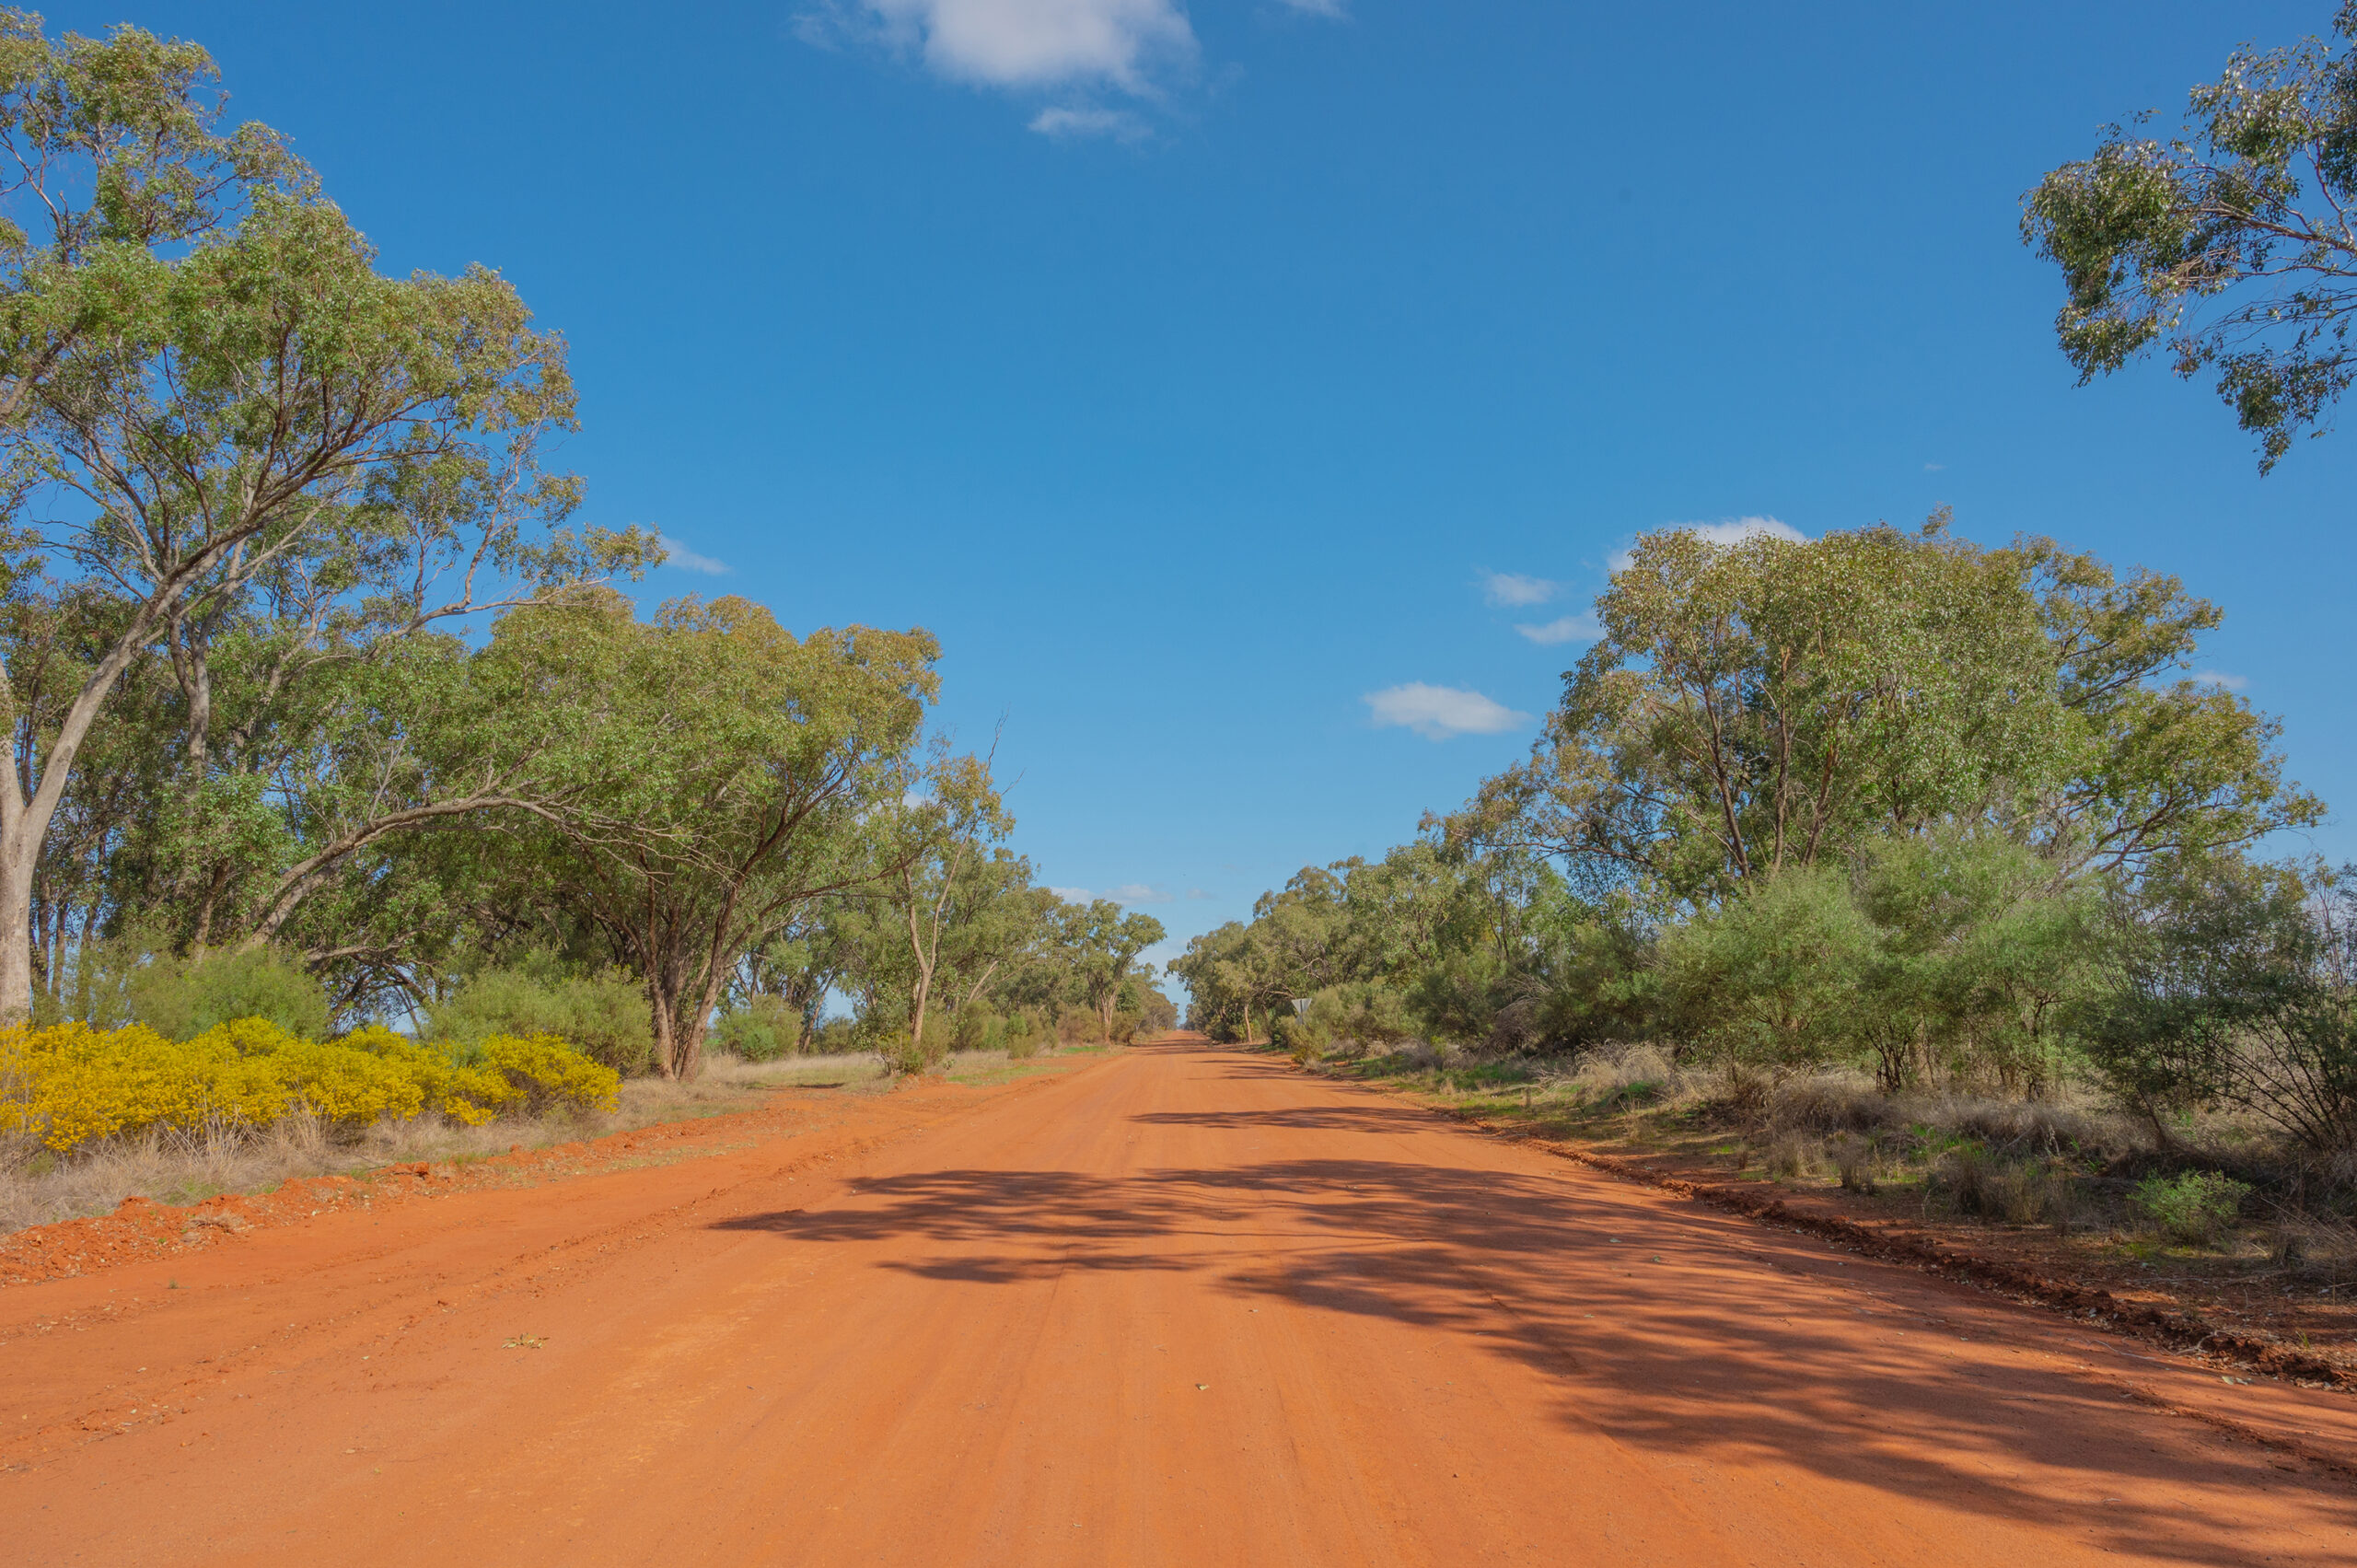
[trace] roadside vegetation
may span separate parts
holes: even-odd
[[[1765,535],[1725,545],[1678,529],[1642,538],[1595,607],[1601,635],[1574,669],[1532,756],[1383,858],[1308,868],[1170,966],[1190,985],[1192,1023],[1225,1040],[1271,1039],[1304,1063],[1399,1080],[1484,1114],[1915,1203],[1917,1212],[2108,1236],[2122,1249],[2196,1249],[2330,1292],[2357,1279],[2357,909],[2347,872],[2267,854],[2324,808],[2283,773],[2277,723],[2218,683],[2188,674],[2219,612],[2168,576],[2115,568],[2042,539],[1990,550],[1956,537],[1944,516],[1911,532],[1880,527],[1802,542]]]
[[[591,522],[580,481],[550,462],[577,415],[563,343],[493,270],[392,277],[282,135],[230,118],[203,50],[123,26],[103,40],[47,36],[38,16],[5,9],[0,23],[0,627],[13,767],[0,785],[0,1179],[59,1191],[131,1159],[157,1188],[193,1190],[251,1165],[294,1167],[512,1138],[629,1112],[641,1079],[692,1086],[708,1065],[860,1054],[890,1077],[1126,1038],[1177,1019],[1137,956],[1163,935],[1153,919],[1037,886],[984,755],[963,754],[929,723],[941,649],[923,629],[787,628],[746,598],[676,599],[646,612],[625,590],[665,556],[651,532]]]

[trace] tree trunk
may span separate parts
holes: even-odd
[[[42,837],[29,813],[20,807],[5,834],[0,834],[0,1021],[30,1021],[33,999],[32,902],[34,873]],[[46,826],[47,813],[41,813],[40,826]]]

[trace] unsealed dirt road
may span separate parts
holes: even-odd
[[[2348,1396],[2221,1382],[2217,1372],[1480,1135],[1378,1095],[1306,1078],[1266,1059],[1182,1041],[991,1091],[925,1090],[869,1102],[838,1126],[664,1167],[329,1214],[183,1258],[0,1291],[0,1562],[28,1564],[1800,1564],[2342,1563],[2357,1557],[2356,1420]]]

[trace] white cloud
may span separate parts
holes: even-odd
[[[1090,890],[1085,888],[1051,886],[1047,889],[1057,897],[1067,901],[1085,903],[1090,901],[1092,896]]]
[[[1554,597],[1560,586],[1552,581],[1518,574],[1483,573],[1482,581],[1485,597],[1493,605],[1521,607],[1540,604]]]
[[[2246,691],[2250,683],[2247,677],[2215,670],[2196,671],[2191,678],[2196,682],[2212,685],[2230,691],[2238,692]]]
[[[666,552],[664,565],[704,575],[728,575],[733,569],[726,563],[691,550],[679,541],[658,532],[656,540]]]
[[[1684,529],[1699,536],[1704,542],[1720,546],[1733,545],[1755,537],[1769,536],[1794,542],[1805,542],[1805,536],[1776,517],[1754,515],[1712,522],[1692,522],[1666,525],[1666,528]],[[1631,551],[1625,548],[1614,553],[1608,563],[1613,572],[1625,570],[1633,559]]]
[[[1367,694],[1364,698],[1378,726],[1404,726],[1435,742],[1458,735],[1502,733],[1529,721],[1529,715],[1507,708],[1478,691],[1414,682]]]
[[[1925,472],[1935,472],[1944,471],[1946,465],[1935,462],[1926,462],[1923,466]]]
[[[1282,0],[1283,4],[1294,10],[1326,17],[1340,18],[1346,15],[1341,0]]]
[[[1550,645],[1578,641],[1595,641],[1602,636],[1601,629],[1592,613],[1583,612],[1541,624],[1516,624],[1516,632],[1536,645]]]
[[[1189,888],[1184,896],[1189,900],[1206,900],[1211,899],[1214,896],[1204,889],[1198,888]]]
[[[1125,142],[1143,141],[1152,134],[1147,124],[1136,115],[1121,110],[1054,107],[1041,110],[1028,125],[1031,131],[1051,136],[1073,138],[1104,136]]]
[[[1144,884],[1132,883],[1118,886],[1108,890],[1104,897],[1123,904],[1172,902],[1172,895],[1166,889]]]
[[[1198,44],[1184,12],[1173,0],[822,0],[821,8],[802,15],[797,28],[806,40],[824,42],[840,34],[874,39],[894,49],[916,52],[935,73],[955,79],[1009,89],[1104,86],[1136,95],[1152,95],[1157,73],[1192,64]]]

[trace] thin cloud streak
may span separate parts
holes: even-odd
[[[1041,110],[1027,126],[1033,132],[1053,137],[1075,138],[1107,137],[1127,143],[1144,141],[1152,134],[1150,127],[1137,116],[1127,111],[1054,107]]]
[[[1559,592],[1559,585],[1552,581],[1520,574],[1483,573],[1482,577],[1483,591],[1488,601],[1496,606],[1527,607],[1545,603]]]
[[[1413,682],[1364,695],[1376,726],[1405,727],[1429,740],[1439,741],[1461,735],[1502,733],[1529,722],[1531,715],[1512,710],[1476,691]]]
[[[734,570],[727,563],[695,552],[675,539],[658,532],[656,540],[665,552],[664,565],[691,572],[712,575],[727,575]]]
[[[1581,612],[1541,624],[1517,624],[1514,630],[1533,644],[1551,645],[1578,641],[1594,641],[1602,637],[1601,628],[1592,613]]]

